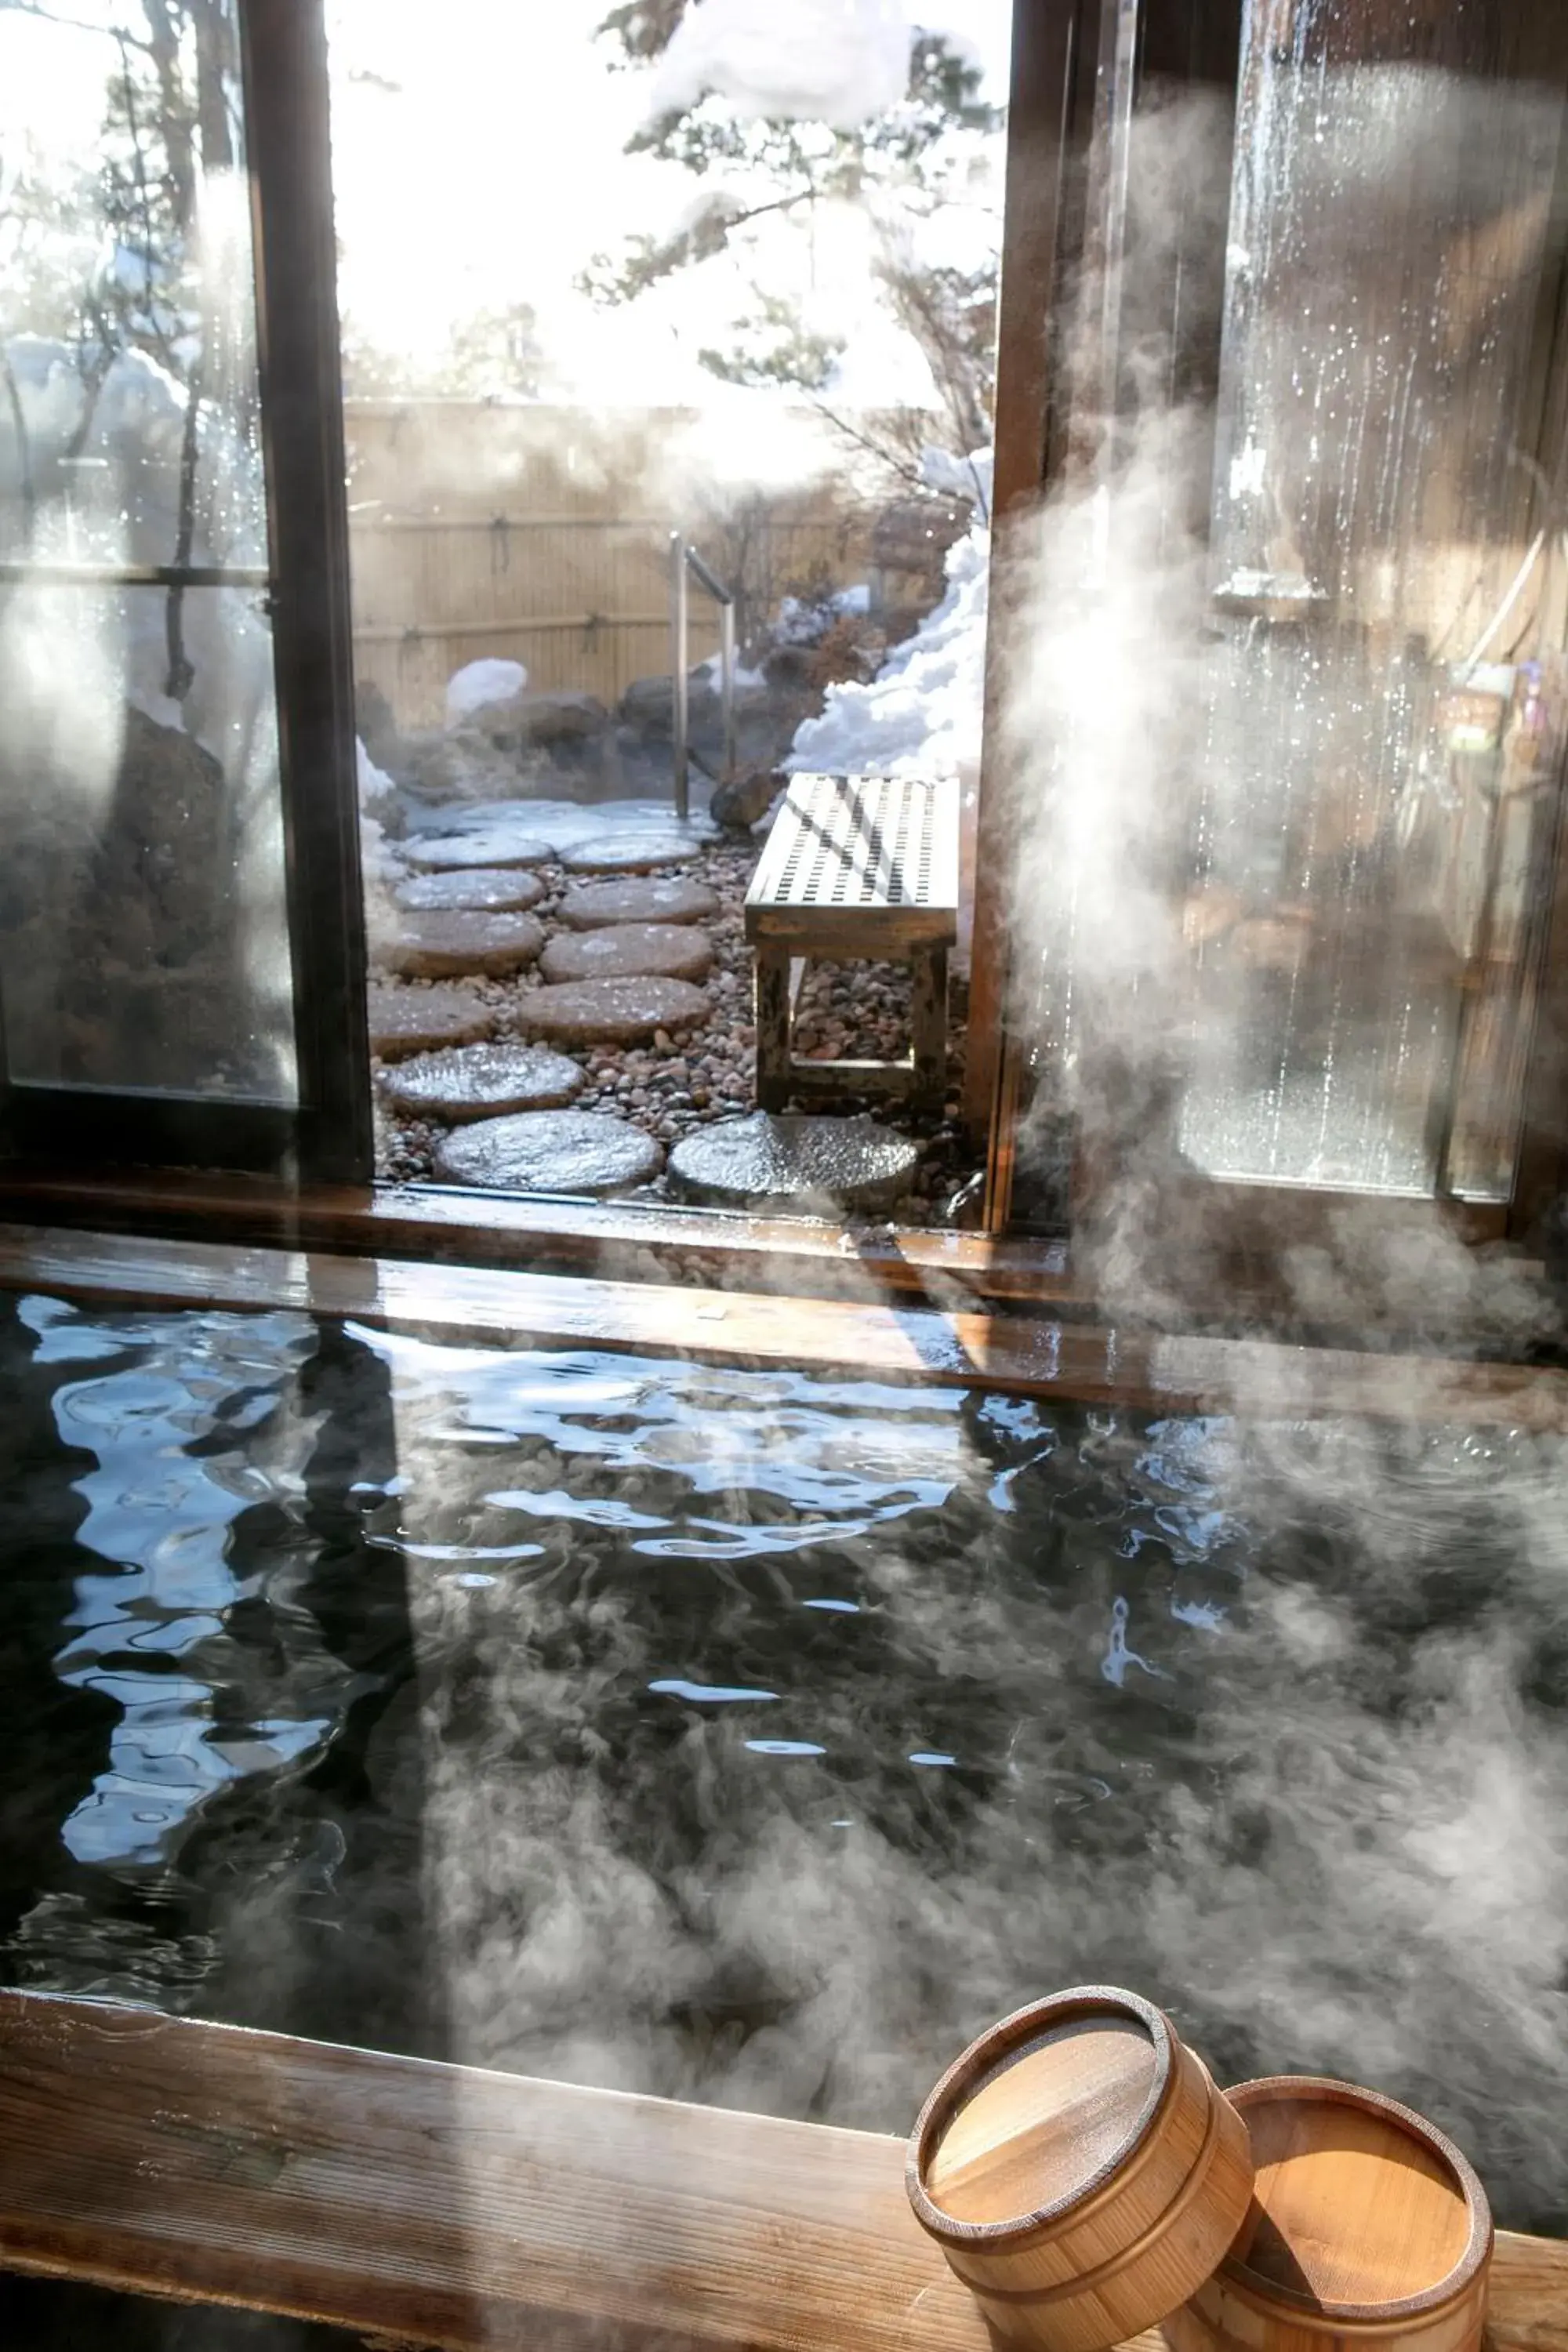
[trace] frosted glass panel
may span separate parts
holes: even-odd
[[[1183,1152],[1211,1174],[1366,1189],[1507,1197],[1529,1010],[1541,879],[1549,846],[1567,690],[1560,488],[1552,486],[1550,313],[1562,263],[1563,134],[1563,29],[1530,30],[1524,7],[1390,14],[1361,0],[1257,0],[1245,23],[1227,256],[1194,887],[1185,912],[1197,974]]]

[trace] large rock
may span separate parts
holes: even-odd
[[[639,1129],[610,1116],[558,1109],[484,1120],[442,1140],[433,1157],[437,1181],[515,1192],[561,1193],[600,1197],[631,1189],[658,1176],[662,1164],[661,1148]]]
[[[497,751],[511,752],[594,740],[604,733],[611,717],[605,704],[590,692],[569,689],[528,690],[484,704],[470,711],[464,724],[483,734]]]
[[[671,1153],[668,1172],[671,1190],[686,1200],[721,1205],[792,1207],[828,1213],[837,1208],[873,1212],[889,1210],[909,1190],[920,1160],[919,1147],[866,1117],[838,1118],[805,1114],[757,1114],[711,1126],[686,1138]]]
[[[385,1061],[439,1048],[479,1042],[493,1035],[499,1015],[468,992],[452,987],[402,989],[372,985],[367,992],[371,1050]]]
[[[265,822],[258,846],[236,848],[247,791],[192,733],[98,697],[94,678],[57,677],[46,663],[31,679],[25,661],[0,701],[0,933],[5,946],[5,1023],[12,1075],[83,1085],[276,1096],[291,1034],[280,875],[268,856]]]
[[[607,831],[563,849],[560,861],[569,873],[637,873],[689,860],[698,854],[703,842],[672,824],[666,832],[649,826],[623,831]]]
[[[672,737],[674,703],[673,678],[668,674],[634,680],[626,689],[617,707],[621,722],[644,739],[669,740]],[[705,666],[689,673],[688,684],[688,721],[692,731],[717,724],[721,700]]]
[[[560,919],[573,929],[586,930],[624,924],[690,924],[717,916],[721,909],[717,895],[706,886],[686,877],[635,877],[575,886],[567,891],[559,909]]]
[[[442,978],[473,974],[498,977],[514,972],[537,961],[545,939],[542,925],[528,913],[435,912],[411,918],[397,937],[382,942],[375,950],[378,965],[406,977]]]
[[[713,948],[706,932],[684,926],[658,923],[639,923],[604,928],[552,938],[541,959],[541,971],[548,982],[567,983],[597,979],[655,977],[700,982],[711,971]]]
[[[525,869],[458,868],[417,875],[403,882],[394,893],[396,908],[420,913],[447,912],[527,912],[546,895],[545,887],[534,873]]]
[[[544,1048],[510,1043],[488,1043],[417,1055],[382,1075],[383,1095],[395,1108],[416,1117],[432,1118],[457,1124],[501,1115],[555,1108],[572,1103],[587,1081],[579,1064]]]
[[[536,867],[552,860],[552,844],[520,825],[498,824],[490,828],[437,835],[420,833],[402,845],[402,853],[408,866],[416,872],[447,871],[457,869]]]
[[[787,749],[802,718],[820,706],[820,695],[814,698],[793,683],[781,690],[765,680],[749,679],[735,688],[735,720],[739,761],[743,768],[774,766]],[[673,691],[669,676],[635,680],[623,696],[616,712],[625,746],[667,752],[673,737]],[[710,772],[717,772],[725,753],[721,700],[713,674],[705,664],[690,673],[688,710],[689,744]]]
[[[563,1044],[628,1043],[651,1040],[658,1031],[688,1028],[708,1017],[710,1000],[701,989],[677,980],[645,978],[594,980],[540,988],[528,994],[518,1009],[518,1018],[531,1034]]]
[[[744,834],[761,821],[780,792],[787,788],[788,777],[778,770],[766,768],[748,770],[717,785],[710,797],[710,813],[715,822],[728,830]]]
[[[405,739],[397,780],[440,801],[483,802],[516,796],[524,790],[530,775],[543,775],[547,765],[541,753],[521,751],[515,744],[499,745],[480,729],[468,723],[447,731]]]

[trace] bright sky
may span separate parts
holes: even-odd
[[[595,312],[573,282],[586,260],[637,231],[666,235],[690,204],[697,184],[680,169],[622,152],[647,106],[644,77],[609,71],[607,48],[592,38],[610,0],[328,0],[342,300],[374,340],[417,353],[440,348],[455,318],[522,300],[535,307],[556,394],[600,403],[681,401],[711,396],[714,383],[696,363],[701,344],[729,341],[729,321],[748,305],[746,273],[724,261],[710,265],[622,312]],[[25,131],[44,153],[86,161],[94,153],[114,48],[105,38],[0,10],[0,166]],[[900,335],[879,323],[867,300],[868,240],[858,219],[839,213],[815,237],[777,240],[768,252],[769,275],[794,267],[813,300],[815,322],[853,337],[840,398],[871,404],[921,397],[918,356]],[[921,25],[958,32],[986,66],[988,95],[1003,98],[1012,0],[916,0],[910,12]],[[127,0],[69,0],[73,17],[107,26],[136,13]],[[954,221],[954,255],[984,232],[983,198],[972,219]]]
[[[729,321],[749,299],[744,274],[719,262],[618,313],[596,312],[574,289],[575,275],[598,250],[617,250],[633,232],[667,235],[690,204],[698,184],[684,170],[622,152],[647,110],[647,79],[609,70],[609,50],[592,37],[609,0],[330,0],[336,177],[345,301],[374,337],[416,349],[440,343],[452,316],[519,299],[534,305],[558,391],[590,400],[653,403],[710,396],[713,381],[696,363],[700,345],[727,342]],[[839,216],[812,247],[789,240],[826,322],[854,332],[854,361],[841,396],[870,403],[910,398],[911,348],[892,331],[868,324],[866,240],[859,223]],[[960,30],[984,60],[994,96],[1004,96],[1012,0],[923,0],[912,12],[921,23]]]

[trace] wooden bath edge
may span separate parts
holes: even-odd
[[[647,1356],[834,1374],[1167,1412],[1237,1412],[1258,1418],[1338,1414],[1553,1432],[1568,1429],[1568,1372],[1534,1366],[1304,1346],[1269,1340],[1132,1333],[1039,1314],[901,1306],[856,1293],[853,1269],[846,1269],[846,1297],[823,1298],[289,1250],[0,1223],[0,1290],[37,1291],[60,1299],[169,1309],[290,1310],[481,1345],[616,1349]]]
[[[899,2138],[490,2073],[50,1995],[0,1992],[0,2266],[155,2295],[266,2310],[451,2352],[521,2343],[665,2352],[683,2345],[734,2347],[734,2352],[993,2352],[984,2322],[908,2208]],[[1503,2233],[1498,2239],[1488,2340],[1493,2352],[1568,2352],[1568,2243]],[[1154,2333],[1132,2340],[1141,2352],[1163,2352]]]

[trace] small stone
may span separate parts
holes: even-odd
[[[540,966],[546,982],[563,983],[602,978],[659,977],[697,982],[704,979],[713,965],[713,947],[706,931],[683,926],[648,923],[615,926],[553,939],[544,951]]]
[[[417,912],[526,912],[534,907],[546,896],[545,887],[535,875],[523,869],[457,869],[418,875],[403,883],[394,894],[397,907]]]
[[[626,923],[690,923],[709,919],[720,912],[720,900],[709,887],[687,877],[636,877],[624,880],[578,886],[567,889],[560,908],[561,919],[570,929],[586,930]]]
[[[607,1042],[631,1043],[652,1037],[659,1028],[687,1028],[706,1018],[710,1005],[704,991],[679,980],[641,978],[596,980],[542,987],[526,997],[517,1010],[520,1024],[532,1034],[572,1045]]]
[[[663,1164],[663,1152],[654,1140],[619,1118],[579,1110],[534,1111],[484,1120],[440,1141],[433,1157],[437,1181],[516,1192],[604,1196],[652,1181]]]
[[[507,1114],[558,1108],[572,1103],[585,1084],[584,1074],[575,1062],[542,1048],[505,1043],[491,1043],[418,1055],[382,1076],[382,1089],[391,1106],[404,1113],[459,1123]]]
[[[400,937],[376,950],[379,965],[406,976],[446,977],[468,974],[500,975],[511,973],[538,960],[544,938],[542,928],[535,917],[523,913],[432,913],[412,920]]]
[[[703,841],[671,828],[668,833],[638,828],[621,833],[606,832],[563,849],[561,863],[569,873],[643,873],[658,866],[682,862],[697,855]]]
[[[478,1042],[492,1036],[498,1015],[468,992],[451,987],[404,990],[372,985],[366,992],[372,1052],[388,1061],[416,1053]]]
[[[553,853],[549,843],[521,829],[498,825],[492,829],[435,836],[425,835],[414,836],[401,846],[407,866],[419,873],[479,868],[505,869],[537,866],[551,861]]]
[[[919,1147],[867,1117],[835,1118],[805,1114],[776,1116],[760,1112],[710,1128],[682,1141],[669,1156],[670,1190],[684,1199],[722,1205],[772,1204],[872,1211],[890,1208],[909,1188],[920,1160]]]

